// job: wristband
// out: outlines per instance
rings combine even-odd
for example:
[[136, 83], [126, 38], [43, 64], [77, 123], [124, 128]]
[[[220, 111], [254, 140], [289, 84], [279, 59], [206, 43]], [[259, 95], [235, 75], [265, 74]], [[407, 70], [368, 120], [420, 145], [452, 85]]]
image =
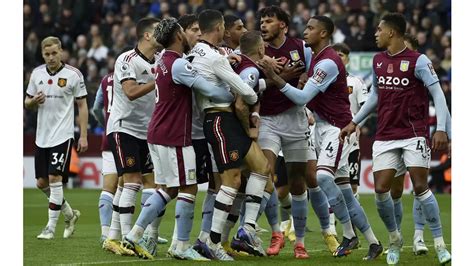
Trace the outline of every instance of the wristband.
[[264, 91], [265, 91], [266, 87], [266, 83], [264, 79], [259, 79], [259, 90], [258, 92], [260, 93]]
[[258, 117], [260, 120], [260, 116], [258, 112], [253, 112], [251, 115], [251, 117]]

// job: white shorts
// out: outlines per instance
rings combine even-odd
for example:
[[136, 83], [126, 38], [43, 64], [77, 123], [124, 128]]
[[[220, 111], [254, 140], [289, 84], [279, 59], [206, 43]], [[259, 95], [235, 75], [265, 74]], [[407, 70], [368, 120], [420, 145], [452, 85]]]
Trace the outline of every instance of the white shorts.
[[431, 150], [427, 145], [425, 137], [415, 137], [410, 139], [386, 141], [375, 141], [373, 145], [373, 172], [389, 169], [393, 169], [397, 170], [397, 176], [403, 174], [403, 169], [406, 173], [406, 168], [411, 167], [418, 167], [429, 168], [431, 157]]
[[271, 150], [277, 157], [281, 149], [285, 158], [285, 162], [307, 162], [308, 148], [308, 121], [304, 107], [295, 106], [282, 113], [270, 116], [261, 116], [258, 143], [263, 150]]
[[167, 146], [151, 144], [148, 144], [155, 171], [155, 183], [169, 187], [176, 187], [197, 184], [195, 153], [192, 146], [180, 147]]
[[113, 155], [114, 154], [110, 151], [103, 151], [102, 154], [102, 174], [103, 176], [111, 174], [117, 174], [117, 171]]
[[[349, 177], [348, 166], [348, 159], [350, 151], [350, 146], [345, 140], [343, 145], [340, 145], [339, 141], [339, 137], [340, 129], [334, 126], [323, 120], [317, 120], [314, 135], [315, 145], [316, 149], [316, 153], [318, 156], [318, 167], [321, 166], [337, 167], [337, 169], [342, 169], [341, 171], [346, 171], [347, 175], [343, 172], [339, 174], [345, 174], [344, 177]], [[344, 170], [344, 167], [348, 168]]]
[[350, 152], [361, 149], [360, 148], [359, 145], [359, 138], [357, 138], [356, 133], [357, 132], [353, 132], [350, 136], [349, 138]]
[[314, 138], [314, 126], [312, 126], [311, 134], [310, 135], [308, 139], [308, 156], [307, 154], [308, 161], [313, 160], [317, 160], [316, 150]]

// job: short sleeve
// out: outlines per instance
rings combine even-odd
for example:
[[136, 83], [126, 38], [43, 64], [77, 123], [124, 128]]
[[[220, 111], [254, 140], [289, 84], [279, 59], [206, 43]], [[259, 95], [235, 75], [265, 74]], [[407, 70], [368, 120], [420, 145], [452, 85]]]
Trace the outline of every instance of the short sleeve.
[[83, 97], [87, 95], [87, 92], [84, 80], [82, 73], [81, 75], [77, 75], [77, 80], [73, 89], [75, 98], [79, 98]]
[[171, 69], [173, 81], [178, 84], [182, 84], [190, 88], [191, 88], [198, 77], [197, 71], [195, 70], [190, 62], [184, 59], [180, 58], [179, 58], [174, 61], [174, 62]]
[[426, 55], [422, 54], [417, 60], [415, 68], [415, 76], [424, 83], [425, 87], [428, 87], [433, 84], [439, 81], [438, 77], [431, 62]]
[[255, 90], [257, 83], [258, 85], [259, 79], [259, 71], [254, 67], [247, 67], [249, 68], [245, 68], [239, 75], [241, 79], [253, 89]]
[[115, 65], [114, 70], [118, 78], [118, 81], [121, 83], [126, 80], [136, 80], [136, 74], [133, 68], [131, 60], [129, 61], [126, 60], [127, 56], [125, 56], [122, 54], [116, 61]]
[[35, 83], [36, 82], [35, 78], [36, 74], [36, 71], [33, 71], [30, 77], [30, 78], [26, 92], [29, 96], [33, 97], [37, 92], [37, 87]]

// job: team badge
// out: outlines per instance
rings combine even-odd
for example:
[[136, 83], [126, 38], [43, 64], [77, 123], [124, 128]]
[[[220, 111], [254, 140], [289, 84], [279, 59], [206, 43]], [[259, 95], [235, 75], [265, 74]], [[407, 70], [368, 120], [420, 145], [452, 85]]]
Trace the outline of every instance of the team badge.
[[300, 60], [300, 56], [297, 50], [292, 50], [294, 51], [290, 51], [290, 58], [293, 60], [291, 61], [296, 61]]
[[195, 180], [196, 178], [196, 173], [195, 169], [189, 169], [188, 172], [188, 179], [191, 180]]
[[389, 64], [387, 68], [387, 73], [393, 73], [393, 64]]
[[317, 69], [317, 70], [313, 76], [313, 79], [318, 83], [322, 83], [322, 82], [325, 78], [327, 75], [328, 74], [321, 69]]
[[402, 60], [400, 64], [400, 69], [403, 73], [404, 72], [408, 71], [409, 65], [410, 62], [405, 60]]
[[133, 157], [126, 157], [126, 165], [129, 167], [133, 167], [135, 164], [135, 158]]
[[239, 154], [237, 150], [233, 150], [235, 151], [230, 151], [230, 159], [233, 161], [237, 161], [239, 158]]
[[353, 90], [353, 86], [349, 86], [347, 87], [348, 89], [348, 94], [352, 94]]
[[193, 68], [191, 64], [189, 63], [188, 62], [185, 66], [185, 69], [190, 72], [194, 71], [193, 70]]
[[121, 70], [124, 71], [128, 70], [129, 66], [129, 64], [127, 63], [123, 63], [122, 67], [121, 65]]
[[67, 79], [63, 78], [59, 78], [57, 84], [58, 86], [62, 88], [63, 87], [65, 87], [67, 83]]

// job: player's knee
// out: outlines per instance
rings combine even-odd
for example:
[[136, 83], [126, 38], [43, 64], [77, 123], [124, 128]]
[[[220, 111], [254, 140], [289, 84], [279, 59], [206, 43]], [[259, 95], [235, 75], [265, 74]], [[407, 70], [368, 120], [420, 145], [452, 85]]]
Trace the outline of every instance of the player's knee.
[[62, 176], [60, 175], [49, 175], [48, 180], [49, 178], [49, 183], [63, 182], [62, 181]]
[[37, 188], [42, 189], [43, 189], [49, 186], [49, 184], [47, 180], [43, 178], [38, 178], [36, 184]]
[[164, 189], [165, 191], [170, 197], [172, 199], [176, 198], [178, 194], [178, 187], [168, 187]]
[[393, 199], [397, 199], [401, 197], [403, 192], [403, 188], [396, 187], [392, 187], [390, 191], [391, 195], [391, 196]]
[[386, 193], [390, 191], [390, 186], [387, 186], [383, 184], [375, 184], [375, 191], [377, 194], [381, 194]]
[[296, 178], [292, 180], [290, 187], [290, 192], [294, 195], [300, 195], [306, 191], [306, 186], [305, 179], [301, 178]]
[[413, 185], [413, 189], [415, 193], [415, 195], [418, 195], [424, 192], [428, 189], [428, 185], [425, 183], [416, 183]]

